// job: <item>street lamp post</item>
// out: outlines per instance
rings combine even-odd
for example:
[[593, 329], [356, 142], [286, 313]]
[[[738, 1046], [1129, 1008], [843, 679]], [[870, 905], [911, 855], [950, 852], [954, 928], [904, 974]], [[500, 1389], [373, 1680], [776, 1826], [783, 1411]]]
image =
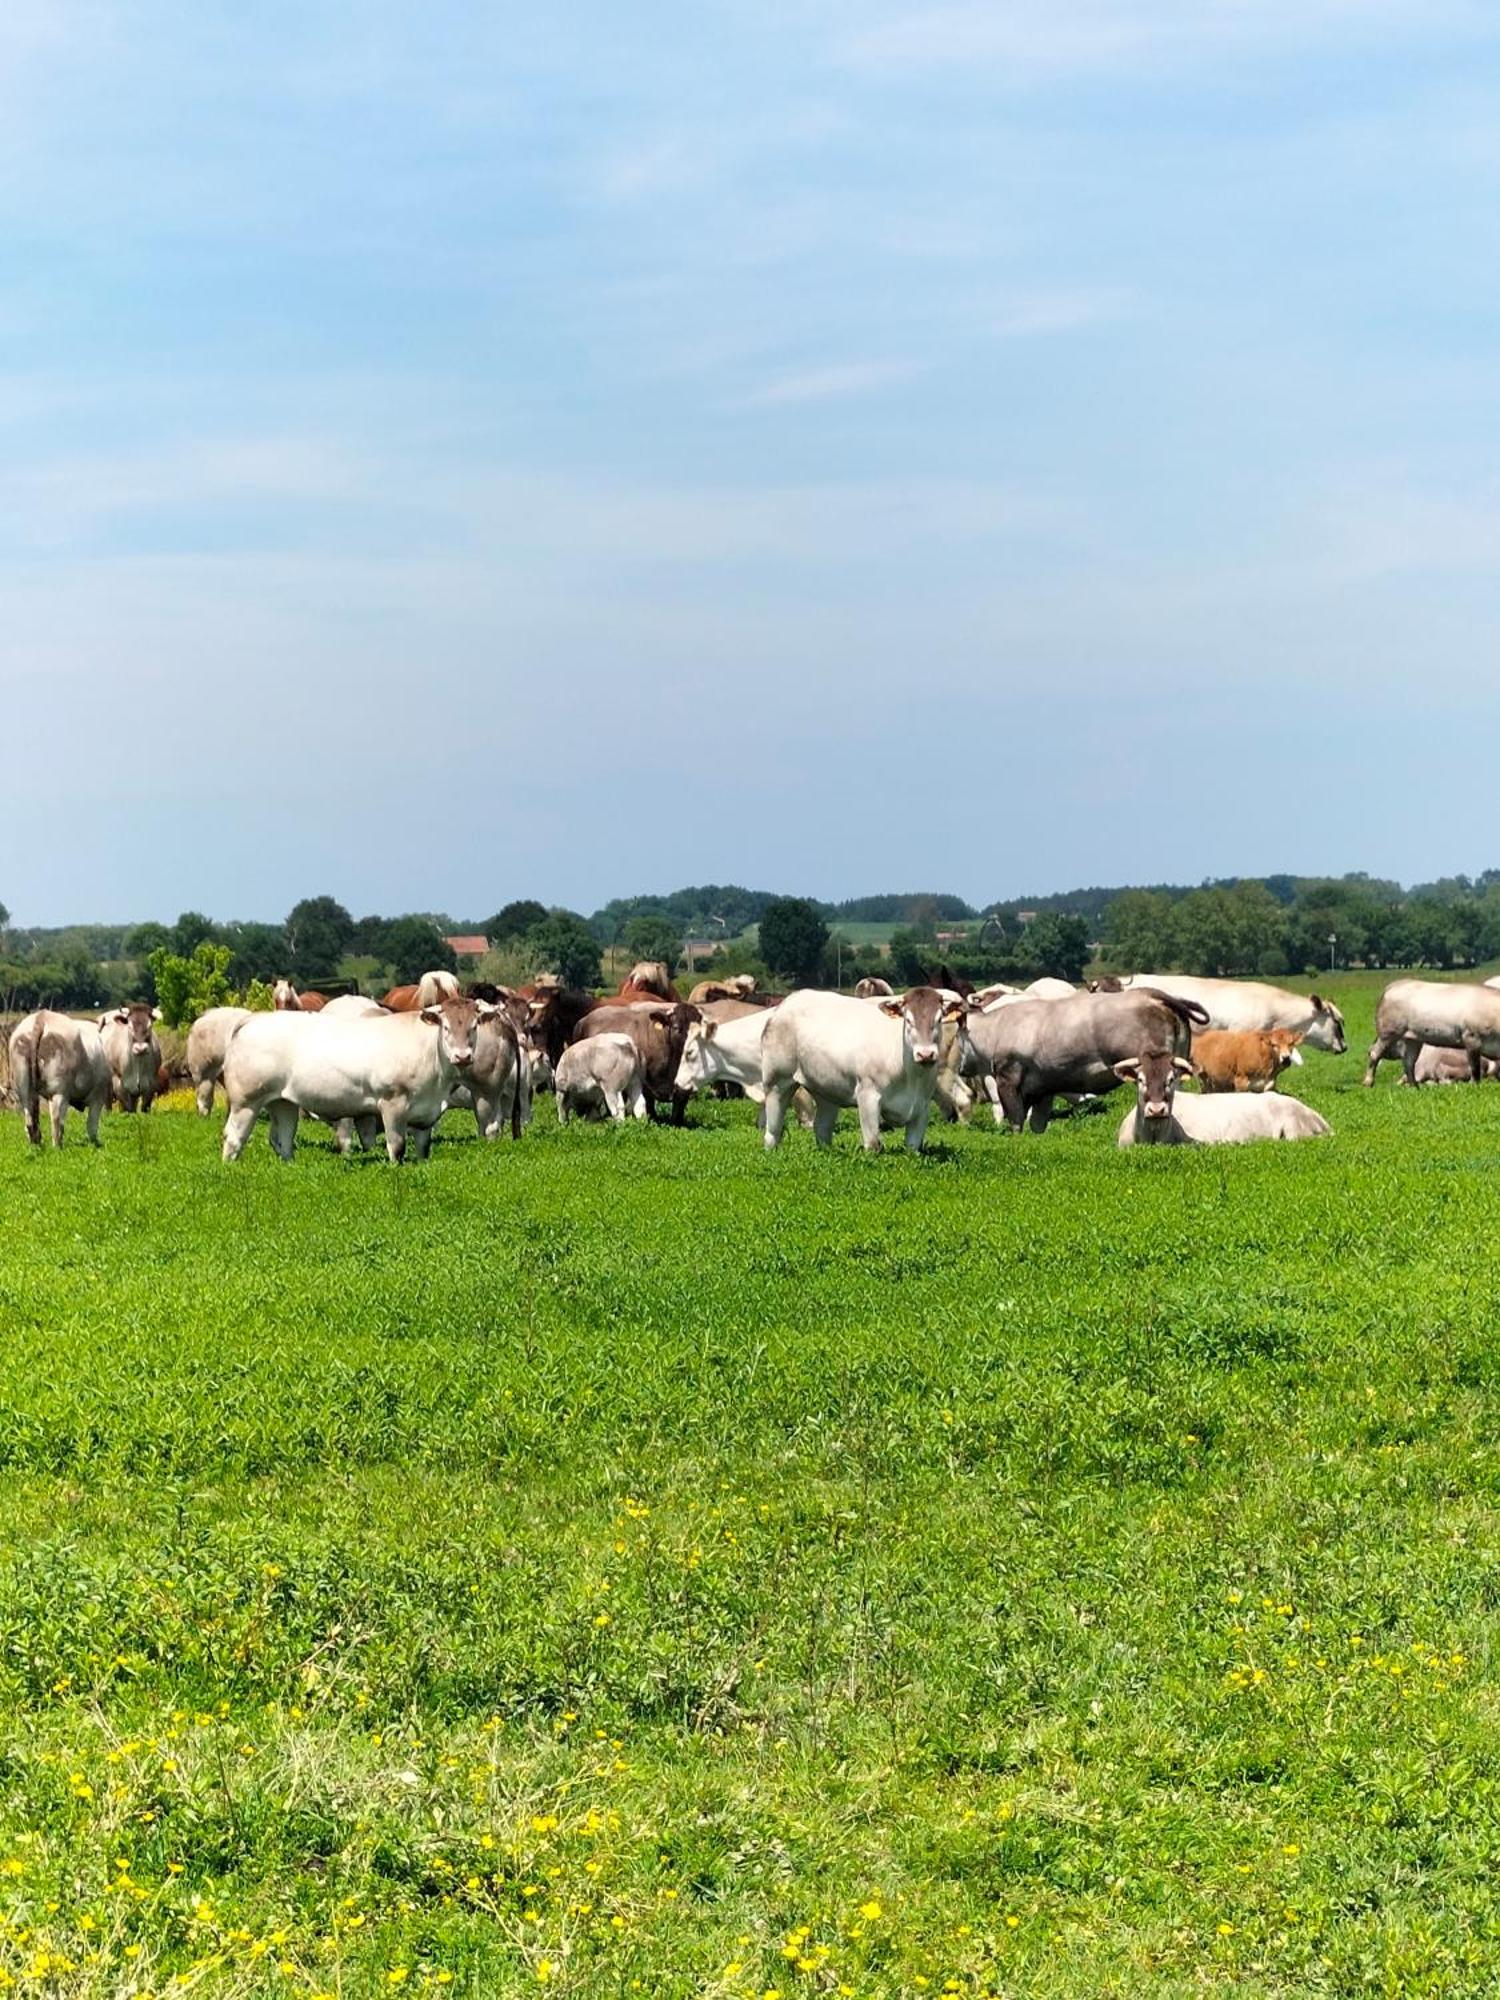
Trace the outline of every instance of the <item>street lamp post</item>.
[[1329, 963], [1330, 974], [1335, 970], [1335, 950], [1337, 942], [1337, 934], [1331, 931], [1328, 938], [1330, 954]]

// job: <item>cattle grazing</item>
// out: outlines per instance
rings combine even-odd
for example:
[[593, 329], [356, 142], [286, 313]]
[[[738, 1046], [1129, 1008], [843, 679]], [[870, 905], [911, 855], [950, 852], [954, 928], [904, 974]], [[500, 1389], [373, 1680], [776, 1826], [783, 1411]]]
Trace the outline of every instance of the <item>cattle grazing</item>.
[[[1412, 1081], [1417, 1085], [1451, 1084], [1472, 1082], [1470, 1061], [1466, 1051], [1423, 1044], [1416, 1060]], [[1500, 1074], [1500, 1061], [1486, 1057], [1482, 1063], [1482, 1080]]]
[[215, 1085], [220, 1081], [228, 1042], [241, 1023], [252, 1018], [250, 1010], [235, 1005], [208, 1009], [193, 1022], [187, 1039], [186, 1058], [189, 1075], [194, 1088], [198, 1114], [205, 1117], [211, 1115]]
[[1282, 1069], [1303, 1063], [1298, 1046], [1299, 1037], [1290, 1031], [1277, 1029], [1267, 1033], [1206, 1030], [1194, 1035], [1191, 1052], [1194, 1072], [1204, 1093], [1261, 1092], [1273, 1089]]
[[747, 1000], [755, 993], [755, 976], [748, 972], [721, 979], [707, 979], [693, 987], [688, 996], [688, 1004], [701, 1006], [707, 1002], [738, 999]]
[[932, 987], [917, 987], [901, 998], [891, 995], [875, 1003], [810, 989], [792, 993], [772, 1015], [763, 1034], [761, 1082], [766, 1094], [764, 1133], [767, 1148], [778, 1146], [793, 1093], [801, 1082], [815, 1101], [814, 1134], [819, 1146], [829, 1146], [840, 1107], [855, 1107], [866, 1151], [880, 1151], [882, 1124], [903, 1125], [908, 1149], [922, 1149], [939, 1073], [943, 1021], [963, 1022], [965, 1003]]
[[688, 1032], [699, 1018], [698, 1011], [684, 1003], [669, 1004], [658, 1001], [595, 1009], [576, 1026], [573, 1043], [607, 1033], [625, 1033], [632, 1038], [640, 1059], [643, 1087], [653, 1118], [661, 1105], [670, 1105], [673, 1124], [683, 1124], [688, 1094], [676, 1088], [676, 1078]]
[[497, 1007], [479, 1023], [472, 1063], [448, 1096], [449, 1107], [473, 1109], [479, 1136], [489, 1141], [498, 1137], [508, 1122], [513, 1139], [519, 1139], [522, 1127], [531, 1117], [530, 1062], [514, 1023], [502, 1007]]
[[1075, 993], [1066, 999], [1025, 999], [997, 1004], [970, 1016], [968, 1029], [980, 1073], [992, 1072], [997, 1089], [996, 1121], [1041, 1133], [1051, 1119], [1054, 1097], [1101, 1094], [1119, 1086], [1117, 1064], [1152, 1055], [1189, 1058], [1192, 1029], [1207, 1025], [1205, 1009], [1198, 1003], [1152, 991], [1128, 991], [1116, 994]]
[[1463, 1050], [1468, 1059], [1471, 1081], [1481, 1081], [1484, 1059], [1500, 1057], [1500, 993], [1484, 985], [1401, 978], [1386, 986], [1376, 1009], [1376, 1040], [1371, 1046], [1363, 1084], [1373, 1085], [1380, 1062], [1395, 1053], [1402, 1062], [1404, 1083], [1415, 1084], [1417, 1059], [1422, 1045]]
[[1116, 1067], [1119, 1079], [1136, 1084], [1137, 1102], [1121, 1124], [1116, 1142], [1121, 1148], [1142, 1145], [1234, 1144], [1266, 1139], [1290, 1140], [1328, 1136], [1331, 1129], [1321, 1115], [1298, 1099], [1274, 1093], [1178, 1096], [1175, 1085], [1191, 1066], [1183, 1057], [1159, 1053], [1120, 1062]]
[[1205, 1009], [1209, 1028], [1233, 1032], [1286, 1029], [1299, 1034], [1306, 1047], [1342, 1055], [1347, 1047], [1342, 1012], [1317, 994], [1304, 995], [1264, 982], [1195, 977], [1163, 973], [1140, 973], [1120, 982], [1123, 990], [1150, 989], [1193, 1002]]
[[143, 1003], [133, 1003], [100, 1016], [97, 1023], [112, 1076], [114, 1094], [126, 1112], [149, 1111], [157, 1089], [158, 1073], [161, 1067], [161, 1049], [154, 1030], [153, 1011]]
[[43, 1009], [23, 1017], [11, 1035], [9, 1046], [12, 1087], [24, 1118], [27, 1137], [32, 1144], [41, 1144], [40, 1115], [42, 1103], [47, 1103], [54, 1148], [62, 1146], [66, 1113], [70, 1107], [87, 1113], [87, 1137], [97, 1146], [100, 1118], [112, 1095], [112, 1075], [100, 1032], [93, 1023], [78, 1022], [59, 1012]]
[[261, 1111], [268, 1113], [272, 1148], [283, 1158], [292, 1158], [300, 1110], [337, 1125], [349, 1120], [367, 1144], [380, 1121], [391, 1161], [402, 1161], [410, 1137], [416, 1155], [424, 1156], [448, 1095], [473, 1062], [479, 1024], [495, 1012], [487, 1003], [452, 997], [416, 1013], [312, 1023], [289, 1014], [258, 1015], [235, 1030], [226, 1054], [222, 1078], [230, 1106], [222, 1152], [227, 1163], [239, 1157]]
[[890, 982], [878, 976], [864, 976], [856, 984], [854, 990], [855, 997], [861, 999], [889, 997], [893, 995], [894, 990]]
[[687, 1094], [712, 1084], [736, 1084], [755, 1100], [762, 1100], [761, 1065], [764, 1032], [773, 1015], [769, 1009], [751, 1010], [739, 1019], [721, 1020], [706, 1012], [688, 1031], [675, 1079], [676, 1089]]
[[572, 1115], [602, 1109], [614, 1122], [624, 1123], [627, 1113], [639, 1120], [648, 1116], [642, 1061], [636, 1038], [627, 1032], [608, 1031], [586, 1037], [565, 1050], [554, 1073], [559, 1124], [566, 1124]]

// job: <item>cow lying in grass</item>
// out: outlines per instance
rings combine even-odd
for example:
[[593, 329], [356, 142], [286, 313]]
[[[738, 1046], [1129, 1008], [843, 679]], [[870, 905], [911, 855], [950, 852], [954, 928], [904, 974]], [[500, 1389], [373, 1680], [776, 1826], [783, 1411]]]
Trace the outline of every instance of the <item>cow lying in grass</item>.
[[1120, 1080], [1136, 1084], [1137, 1102], [1121, 1124], [1117, 1143], [1121, 1148], [1144, 1145], [1232, 1144], [1264, 1139], [1299, 1139], [1330, 1135], [1330, 1128], [1322, 1116], [1299, 1100], [1272, 1092], [1178, 1097], [1175, 1089], [1181, 1076], [1192, 1073], [1189, 1060], [1167, 1054], [1153, 1054], [1120, 1062], [1115, 1068]]

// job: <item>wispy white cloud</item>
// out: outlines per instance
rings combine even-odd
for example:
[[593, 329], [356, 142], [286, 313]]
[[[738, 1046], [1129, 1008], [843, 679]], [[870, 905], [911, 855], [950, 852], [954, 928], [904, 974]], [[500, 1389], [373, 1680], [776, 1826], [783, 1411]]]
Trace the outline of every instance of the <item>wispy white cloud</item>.
[[917, 361], [892, 359], [834, 364], [778, 376], [750, 394], [745, 400], [750, 408], [819, 403], [870, 395], [926, 373], [926, 364]]
[[1130, 316], [1135, 308], [1132, 296], [1124, 292], [1104, 290], [1037, 292], [1016, 299], [996, 317], [992, 331], [1003, 338], [1017, 338], [1072, 331], [1091, 326], [1116, 322]]
[[855, 68], [882, 72], [984, 65], [991, 75], [1023, 82], [1080, 72], [1106, 70], [1143, 59], [1182, 62], [1219, 54], [1251, 54], [1304, 46], [1335, 37], [1361, 42], [1419, 30], [1427, 36], [1445, 29], [1487, 33], [1483, 13], [1468, 0], [981, 0], [950, 0], [944, 4], [907, 7], [871, 24], [865, 19], [847, 22], [834, 41], [839, 56]]

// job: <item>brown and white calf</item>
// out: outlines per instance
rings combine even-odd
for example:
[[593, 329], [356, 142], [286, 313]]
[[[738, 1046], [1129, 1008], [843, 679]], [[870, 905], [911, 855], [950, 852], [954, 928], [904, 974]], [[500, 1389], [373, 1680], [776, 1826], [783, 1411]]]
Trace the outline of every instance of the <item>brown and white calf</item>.
[[1232, 1032], [1209, 1029], [1194, 1035], [1191, 1052], [1194, 1069], [1204, 1093], [1231, 1092], [1262, 1092], [1274, 1089], [1278, 1075], [1287, 1067], [1302, 1064], [1299, 1035], [1289, 1030]]

